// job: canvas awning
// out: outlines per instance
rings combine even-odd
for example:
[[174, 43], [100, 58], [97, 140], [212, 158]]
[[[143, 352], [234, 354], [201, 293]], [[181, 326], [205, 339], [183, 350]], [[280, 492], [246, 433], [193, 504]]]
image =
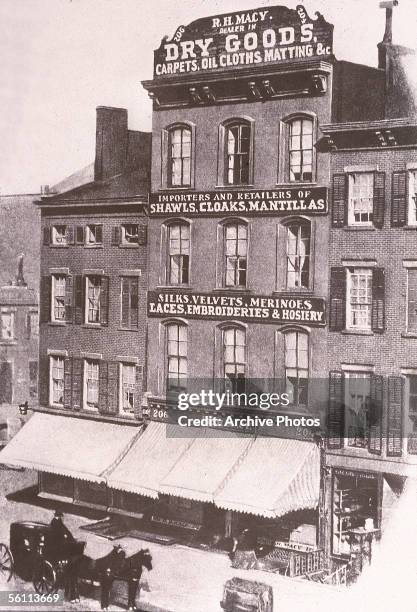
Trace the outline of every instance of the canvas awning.
[[262, 437], [257, 439], [249, 449], [244, 460], [214, 499], [216, 506], [224, 509], [253, 514], [269, 518], [275, 518], [292, 511], [310, 508], [314, 508], [318, 505], [320, 476], [320, 451], [314, 443], [287, 439]]
[[163, 493], [188, 499], [206, 502], [213, 502], [216, 494], [232, 474], [236, 467], [243, 459], [253, 441], [252, 437], [225, 431], [221, 432], [207, 428], [202, 435], [194, 440], [188, 449], [161, 481], [159, 491]]
[[107, 480], [109, 487], [154, 498], [158, 497], [160, 483], [163, 478], [172, 468], [181, 456], [194, 441], [194, 437], [187, 437], [189, 430], [176, 425], [154, 422], [150, 422], [143, 434], [139, 437], [124, 458], [110, 474]]
[[35, 413], [0, 453], [0, 463], [97, 482], [105, 482], [107, 473], [111, 470], [130, 448], [140, 431], [137, 427], [121, 425], [86, 419], [40, 413]]

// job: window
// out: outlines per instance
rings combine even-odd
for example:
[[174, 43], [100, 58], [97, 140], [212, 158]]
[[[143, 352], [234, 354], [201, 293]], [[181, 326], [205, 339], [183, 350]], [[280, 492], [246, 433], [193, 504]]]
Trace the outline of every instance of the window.
[[122, 363], [120, 366], [120, 373], [121, 381], [120, 388], [121, 392], [120, 401], [120, 413], [130, 415], [134, 414], [135, 400], [136, 372], [136, 365]]
[[100, 323], [101, 305], [101, 282], [102, 280], [100, 276], [87, 276], [86, 279], [86, 301], [87, 323]]
[[241, 222], [233, 222], [224, 225], [224, 255], [225, 259], [224, 264], [224, 286], [229, 287], [246, 287], [247, 277], [247, 262], [248, 240], [248, 228], [246, 224]]
[[410, 170], [408, 176], [408, 225], [413, 226], [417, 226], [417, 169], [413, 170]]
[[223, 376], [227, 388], [232, 392], [244, 392], [245, 388], [246, 360], [246, 334], [245, 330], [236, 327], [232, 327], [223, 330]]
[[189, 269], [190, 247], [190, 228], [188, 224], [182, 223], [168, 225], [168, 284], [172, 285], [189, 284]]
[[138, 277], [122, 277], [121, 282], [121, 324], [123, 328], [130, 329], [138, 329]]
[[417, 333], [417, 268], [409, 268], [407, 271], [407, 331], [413, 333]]
[[231, 185], [248, 184], [250, 181], [251, 133], [251, 127], [249, 123], [244, 122], [230, 124], [226, 129], [225, 138], [225, 180], [226, 184]]
[[122, 244], [129, 245], [139, 245], [139, 228], [138, 224], [126, 224], [121, 227], [122, 232], [121, 233], [121, 238]]
[[52, 227], [52, 244], [57, 245], [66, 245], [67, 243], [67, 236], [66, 232], [67, 228], [66, 225], [56, 225]]
[[347, 329], [371, 330], [372, 293], [372, 270], [364, 268], [355, 268], [347, 270]]
[[29, 394], [30, 398], [36, 398], [38, 394], [38, 361], [29, 361]]
[[52, 405], [63, 406], [64, 386], [64, 358], [57, 356], [51, 356], [50, 359], [50, 404]]
[[349, 174], [349, 190], [348, 213], [348, 221], [349, 225], [372, 225], [373, 218], [374, 180], [374, 173], [369, 173]]
[[408, 421], [405, 433], [408, 441], [407, 447], [408, 453], [413, 454], [417, 454], [417, 375], [406, 375], [406, 384], [405, 388], [406, 390]]
[[348, 439], [348, 445], [352, 447], [367, 448], [369, 441], [369, 436], [371, 412], [371, 374], [366, 372], [345, 372], [345, 417], [346, 421], [345, 426]]
[[168, 134], [168, 186], [173, 187], [189, 187], [191, 184], [191, 130], [184, 126], [172, 128]]
[[287, 224], [287, 251], [286, 255], [287, 261], [287, 271], [286, 288], [309, 288], [310, 264], [310, 223], [295, 221]]
[[173, 323], [166, 326], [167, 350], [167, 389], [176, 391], [186, 388], [187, 369], [188, 330], [185, 325]]
[[289, 124], [289, 160], [290, 182], [302, 182], [304, 181], [311, 182], [313, 177], [313, 121], [307, 118], [293, 119]]
[[85, 245], [87, 246], [102, 245], [102, 225], [95, 224], [91, 224], [86, 226], [85, 235]]
[[98, 410], [99, 402], [99, 361], [86, 359], [84, 363], [84, 399], [85, 397], [84, 407], [89, 410]]
[[285, 370], [286, 390], [291, 404], [297, 406], [306, 406], [308, 398], [309, 353], [309, 338], [307, 333], [296, 331], [289, 331], [284, 334], [285, 342], [284, 346], [285, 354]]
[[6, 311], [2, 311], [0, 317], [1, 315], [1, 339], [6, 341], [13, 340], [15, 336], [14, 323], [14, 312]]
[[66, 275], [52, 275], [52, 321], [60, 322], [66, 320], [66, 309], [65, 305], [66, 287]]

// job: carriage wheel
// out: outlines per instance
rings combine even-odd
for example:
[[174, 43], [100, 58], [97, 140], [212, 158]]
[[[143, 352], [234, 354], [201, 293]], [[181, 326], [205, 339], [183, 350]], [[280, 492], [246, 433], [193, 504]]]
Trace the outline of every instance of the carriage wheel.
[[6, 581], [7, 583], [12, 578], [14, 569], [14, 562], [12, 554], [9, 548], [5, 544], [1, 543], [0, 546], [0, 581], [2, 582]]
[[34, 571], [33, 578], [33, 585], [37, 593], [44, 594], [52, 594], [56, 592], [58, 587], [57, 582], [57, 577], [56, 572], [52, 565], [49, 561], [45, 560], [41, 560], [38, 565]]

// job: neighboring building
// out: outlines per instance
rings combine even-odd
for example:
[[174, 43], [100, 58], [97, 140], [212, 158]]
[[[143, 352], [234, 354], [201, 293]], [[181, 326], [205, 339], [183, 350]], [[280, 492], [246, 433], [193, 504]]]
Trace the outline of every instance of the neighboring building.
[[[42, 440], [46, 461], [39, 461], [37, 445], [31, 457], [29, 443], [22, 455], [29, 452], [32, 467], [40, 469], [40, 492], [107, 507], [107, 493], [97, 471], [88, 469], [87, 452], [93, 465], [98, 454], [108, 456], [110, 465], [138, 431], [138, 417], [142, 400], [146, 349], [147, 223], [144, 210], [149, 186], [150, 134], [128, 130], [126, 109], [98, 107], [95, 164], [66, 179], [37, 202], [41, 212], [42, 245], [41, 250], [40, 333], [39, 362], [39, 410], [47, 415], [36, 414], [31, 420], [32, 437]], [[94, 442], [81, 432], [93, 431]], [[112, 439], [116, 454], [110, 462]], [[42, 432], [46, 426], [50, 432], [46, 438]], [[77, 479], [85, 470], [88, 474]]]
[[323, 492], [323, 542], [328, 556], [337, 564], [348, 559], [354, 545], [362, 552], [354, 563], [360, 567], [370, 557], [369, 542], [375, 536], [379, 538], [390, 515], [391, 508], [402, 490], [406, 476], [417, 476], [417, 326], [416, 309], [417, 275], [416, 201], [417, 187], [417, 123], [414, 100], [409, 99], [406, 82], [398, 89], [398, 73], [402, 74], [402, 57], [412, 57], [412, 51], [392, 45], [390, 14], [384, 41], [380, 46], [380, 66], [386, 68], [386, 110], [384, 119], [377, 121], [335, 123], [322, 126], [323, 138], [317, 149], [330, 152], [333, 195], [329, 249], [330, 276], [328, 354], [330, 386], [329, 442], [325, 458]]
[[28, 288], [23, 275], [23, 255], [19, 259], [18, 272], [14, 281], [8, 285], [0, 287], [0, 403], [17, 404], [28, 402], [29, 405], [37, 405], [38, 391], [38, 343], [39, 335], [38, 312], [38, 296], [36, 290]]

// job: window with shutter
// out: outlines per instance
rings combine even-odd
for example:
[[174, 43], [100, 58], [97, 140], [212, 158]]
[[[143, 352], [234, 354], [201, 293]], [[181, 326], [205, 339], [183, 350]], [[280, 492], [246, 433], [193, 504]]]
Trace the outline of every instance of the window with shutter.
[[100, 324], [107, 327], [109, 320], [109, 277], [105, 276], [101, 276], [100, 299]]
[[375, 333], [382, 333], [385, 328], [385, 276], [383, 268], [374, 268], [372, 272], [372, 331]]
[[68, 244], [67, 239], [67, 226], [65, 225], [55, 225], [53, 226], [52, 227], [52, 244], [56, 246], [65, 246]]
[[372, 269], [364, 268], [348, 268], [346, 280], [347, 292], [347, 297], [346, 328], [353, 330], [371, 330], [371, 318], [373, 302], [372, 290], [373, 286], [373, 276]]
[[84, 226], [77, 226], [75, 232], [75, 240], [77, 245], [83, 245], [84, 243]]
[[385, 204], [385, 173], [381, 172], [374, 172], [373, 197], [373, 224], [376, 228], [380, 229], [384, 226]]
[[121, 282], [121, 324], [124, 329], [138, 329], [138, 277], [122, 277]]
[[333, 227], [342, 227], [346, 224], [347, 210], [347, 174], [337, 174], [333, 176], [333, 194], [332, 217], [332, 223]]
[[408, 177], [408, 193], [406, 195], [408, 202], [408, 217], [407, 221], [409, 226], [417, 226], [417, 169], [409, 170]]
[[374, 173], [370, 172], [363, 172], [349, 174], [348, 216], [348, 224], [351, 226], [371, 226], [373, 219], [374, 185]]
[[417, 455], [417, 374], [415, 374], [406, 376], [405, 394], [406, 398], [406, 408], [407, 418], [405, 431], [407, 438], [407, 449], [409, 454]]
[[82, 358], [73, 358], [72, 363], [72, 404], [73, 410], [80, 410], [83, 404], [83, 392], [84, 370], [84, 364]]
[[403, 424], [404, 384], [405, 380], [403, 377], [395, 376], [390, 376], [388, 379], [388, 412], [387, 435], [387, 456], [402, 456], [403, 436], [402, 434]]
[[85, 410], [98, 411], [99, 407], [99, 392], [100, 370], [100, 363], [98, 360], [86, 359], [84, 361], [84, 387], [83, 391], [84, 401], [83, 406]]
[[50, 393], [49, 400], [50, 405], [59, 407], [63, 407], [64, 403], [64, 358], [60, 356], [50, 356], [50, 380], [49, 389]]
[[417, 269], [409, 268], [407, 271], [407, 331], [413, 333], [417, 333]]
[[330, 331], [340, 331], [345, 328], [346, 318], [346, 269], [343, 267], [331, 267], [330, 288], [330, 314], [329, 327]]
[[60, 274], [54, 274], [52, 277], [52, 300], [51, 321], [56, 322], [65, 322], [67, 314], [66, 306], [66, 302], [68, 298], [67, 291], [67, 279], [66, 275]]
[[127, 416], [134, 416], [135, 407], [137, 403], [136, 398], [136, 365], [129, 363], [120, 363], [120, 399], [119, 410], [120, 414]]
[[84, 286], [85, 285], [83, 276], [79, 275], [76, 275], [74, 281], [74, 307], [75, 311], [74, 316], [74, 323], [80, 325], [84, 323]]
[[101, 224], [90, 224], [86, 226], [85, 235], [85, 246], [101, 246], [103, 241], [103, 232]]
[[51, 294], [52, 276], [46, 275], [41, 277], [40, 290], [40, 323], [46, 323], [50, 321], [51, 311]]

